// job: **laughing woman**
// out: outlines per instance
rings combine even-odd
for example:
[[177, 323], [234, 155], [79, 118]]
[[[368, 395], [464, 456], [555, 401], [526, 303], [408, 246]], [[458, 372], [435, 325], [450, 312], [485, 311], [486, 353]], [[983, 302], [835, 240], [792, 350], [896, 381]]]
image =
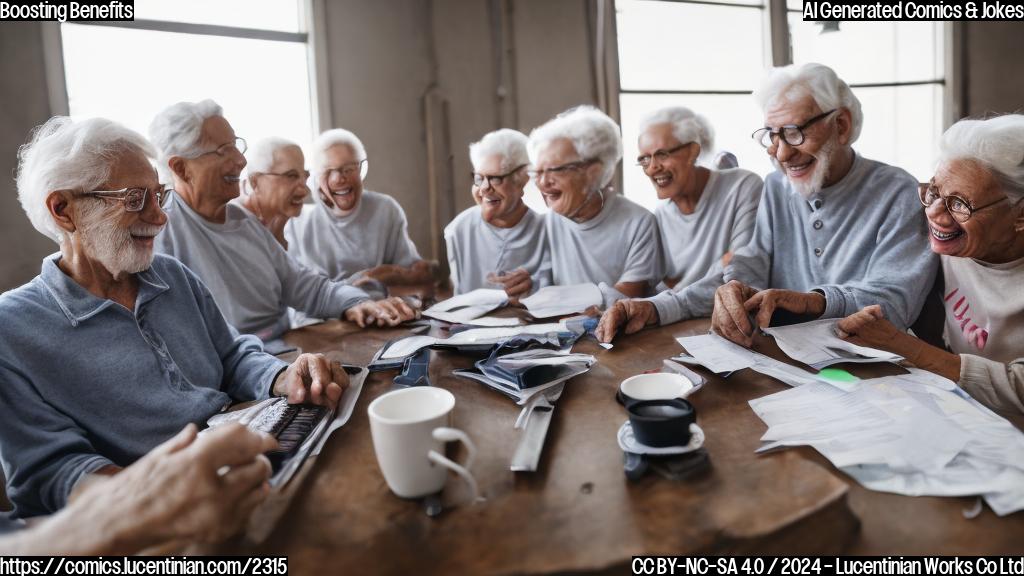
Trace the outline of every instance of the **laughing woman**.
[[930, 346], [889, 324], [877, 306], [868, 307], [840, 321], [839, 328], [853, 342], [896, 352], [922, 368], [951, 379], [979, 401], [1004, 414], [1024, 413], [1024, 115], [1012, 114], [984, 120], [962, 120], [951, 127], [942, 137], [940, 164], [929, 185], [921, 189], [921, 199], [929, 222], [932, 250], [940, 255], [944, 277], [945, 337], [949, 351]]
[[288, 246], [284, 233], [285, 226], [289, 219], [299, 216], [305, 199], [311, 194], [306, 182], [309, 176], [302, 150], [297, 144], [282, 138], [268, 138], [258, 142], [246, 152], [247, 172], [242, 188], [244, 192], [240, 200], [241, 205], [263, 223], [286, 250]]

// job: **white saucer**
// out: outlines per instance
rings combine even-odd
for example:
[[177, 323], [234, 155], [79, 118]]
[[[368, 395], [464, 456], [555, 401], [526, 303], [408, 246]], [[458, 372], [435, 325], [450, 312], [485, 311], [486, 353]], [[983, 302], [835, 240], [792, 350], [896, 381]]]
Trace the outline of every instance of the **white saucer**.
[[650, 455], [678, 455], [696, 451], [702, 447], [705, 439], [704, 431], [695, 423], [690, 425], [691, 438], [688, 444], [684, 446], [652, 447], [641, 444], [634, 436], [631, 422], [627, 420], [620, 428], [617, 435], [620, 448], [627, 452]]

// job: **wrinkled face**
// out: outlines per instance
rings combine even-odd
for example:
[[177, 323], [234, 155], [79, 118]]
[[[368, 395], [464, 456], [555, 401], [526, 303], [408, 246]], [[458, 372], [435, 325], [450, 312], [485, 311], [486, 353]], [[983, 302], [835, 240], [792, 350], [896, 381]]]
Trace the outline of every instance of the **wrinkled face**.
[[340, 144], [328, 148], [325, 152], [325, 167], [319, 179], [320, 195], [321, 199], [336, 216], [344, 216], [350, 214], [357, 208], [363, 189], [362, 175], [360, 161], [352, 147], [344, 144]]
[[988, 205], [992, 206], [974, 212], [966, 222], [958, 222], [947, 209], [944, 202], [940, 200], [925, 209], [929, 227], [931, 249], [938, 254], [951, 256], [975, 258], [984, 261], [999, 261], [992, 252], [1013, 241], [1015, 233], [1014, 222], [1020, 211], [1018, 207], [1009, 202], [997, 202], [1006, 196], [1000, 189], [997, 181], [986, 168], [971, 160], [953, 160], [940, 164], [930, 184], [941, 197], [956, 196], [965, 201], [968, 206], [976, 209]]
[[265, 219], [278, 215], [284, 215], [292, 219], [300, 214], [304, 200], [309, 196], [310, 191], [306, 183], [308, 176], [302, 151], [298, 146], [288, 146], [275, 150], [274, 161], [267, 173], [256, 175], [253, 179], [253, 194], [257, 196]]
[[[842, 144], [837, 128], [836, 121], [837, 116], [845, 111], [840, 110], [816, 122], [803, 130], [804, 142], [797, 146], [791, 146], [779, 138], [767, 150], [777, 168], [783, 171], [796, 190], [805, 197], [809, 197], [820, 191], [823, 187], [834, 183], [829, 180], [830, 166], [834, 165]], [[765, 126], [775, 129], [785, 125], [801, 125], [823, 112], [810, 95], [790, 101], [780, 100], [768, 107], [765, 116]]]
[[[588, 198], [588, 192], [596, 191], [602, 168], [600, 162], [583, 163], [587, 160], [580, 157], [571, 141], [565, 138], [551, 140], [537, 152], [537, 160], [533, 168], [538, 171], [537, 184], [548, 206], [553, 211], [564, 216], [575, 214]], [[549, 171], [558, 168], [564, 169]]]
[[234, 145], [236, 134], [226, 119], [220, 116], [215, 116], [205, 120], [202, 126], [200, 146], [203, 153], [197, 157], [184, 160], [191, 179], [191, 186], [199, 196], [226, 203], [239, 195], [240, 175], [247, 162], [244, 156]]
[[528, 179], [525, 173], [525, 167], [503, 177], [500, 183], [492, 185], [487, 177], [504, 175], [508, 170], [502, 168], [503, 155], [496, 155], [487, 156], [476, 168], [476, 173], [484, 177], [480, 186], [474, 184], [472, 188], [472, 194], [475, 201], [481, 208], [481, 214], [484, 221], [489, 223], [497, 219], [509, 218], [522, 204], [522, 198], [524, 194], [524, 187]]
[[[700, 149], [698, 143], [691, 143], [677, 150], [681, 143], [672, 133], [672, 124], [664, 123], [650, 126], [640, 134], [638, 141], [638, 158], [649, 158], [650, 164], [643, 168], [645, 174], [650, 178], [659, 199], [667, 199], [685, 193], [687, 185], [693, 175], [695, 161]], [[660, 160], [658, 156], [664, 156], [664, 160]]]
[[92, 196], [80, 196], [75, 199], [76, 234], [80, 235], [85, 256], [98, 262], [116, 278], [125, 273], [133, 274], [148, 269], [152, 262], [154, 238], [163, 228], [166, 222], [166, 215], [160, 207], [156, 195], [160, 187], [156, 172], [145, 157], [138, 153], [133, 152], [120, 155], [112, 164], [109, 178], [98, 190], [114, 191], [129, 188], [147, 188], [149, 192], [142, 210], [138, 212], [125, 212], [124, 202]]

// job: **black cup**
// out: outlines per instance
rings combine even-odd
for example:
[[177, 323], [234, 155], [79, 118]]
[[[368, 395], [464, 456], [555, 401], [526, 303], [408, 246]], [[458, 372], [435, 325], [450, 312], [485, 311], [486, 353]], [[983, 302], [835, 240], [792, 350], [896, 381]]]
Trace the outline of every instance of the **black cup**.
[[649, 447], [663, 447], [684, 446], [688, 444], [691, 438], [690, 425], [696, 422], [696, 413], [694, 407], [686, 399], [664, 399], [633, 402], [627, 402], [626, 407], [636, 440]]

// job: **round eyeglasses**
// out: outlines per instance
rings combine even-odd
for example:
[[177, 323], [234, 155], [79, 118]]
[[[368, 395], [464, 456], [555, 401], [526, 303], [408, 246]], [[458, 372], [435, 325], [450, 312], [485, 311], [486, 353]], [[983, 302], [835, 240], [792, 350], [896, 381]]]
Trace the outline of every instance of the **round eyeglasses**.
[[[124, 188], [124, 189], [113, 191], [92, 191], [83, 193], [82, 196], [94, 196], [106, 200], [123, 202], [126, 212], [139, 212], [143, 210], [150, 191], [148, 188]], [[164, 207], [170, 196], [172, 189], [164, 187], [153, 190], [159, 207]]]
[[367, 162], [367, 159], [363, 159], [356, 162], [351, 162], [335, 168], [325, 168], [322, 174], [324, 178], [329, 180], [333, 176], [343, 177], [347, 179], [355, 176], [357, 172], [360, 172], [363, 164]]
[[938, 191], [934, 186], [922, 186], [919, 190], [919, 195], [921, 203], [927, 208], [931, 207], [937, 200], [942, 200], [946, 209], [955, 220], [960, 223], [964, 223], [970, 219], [974, 213], [989, 208], [1009, 199], [1007, 196], [1000, 199], [978, 207], [971, 206], [970, 202], [959, 196], [955, 195], [941, 196]]
[[199, 157], [211, 154], [216, 154], [219, 156], [225, 156], [233, 150], [243, 154], [247, 151], [247, 144], [244, 138], [237, 137], [230, 142], [220, 145], [216, 149], [201, 153], [196, 157]]
[[504, 180], [506, 178], [517, 172], [526, 166], [526, 164], [521, 164], [510, 171], [506, 173], [498, 175], [486, 175], [474, 172], [470, 173], [473, 179], [473, 184], [478, 187], [483, 188], [486, 181], [491, 189], [501, 184]]
[[689, 145], [690, 143], [682, 144], [666, 150], [660, 149], [651, 154], [638, 156], [636, 164], [644, 169], [649, 168], [653, 161], [656, 161], [660, 164], [665, 162], [671, 154], [673, 154]]
[[571, 172], [579, 171], [588, 166], [599, 161], [596, 159], [588, 159], [568, 163], [561, 165], [545, 169], [536, 169], [528, 171], [528, 175], [533, 179], [539, 182], [546, 175], [556, 178], [561, 179], [565, 177]]
[[777, 144], [779, 139], [791, 146], [799, 146], [804, 143], [805, 139], [804, 130], [835, 112], [839, 109], [837, 108], [818, 115], [810, 119], [801, 125], [785, 125], [775, 129], [768, 127], [764, 127], [754, 131], [750, 136], [765, 148], [769, 148]]

